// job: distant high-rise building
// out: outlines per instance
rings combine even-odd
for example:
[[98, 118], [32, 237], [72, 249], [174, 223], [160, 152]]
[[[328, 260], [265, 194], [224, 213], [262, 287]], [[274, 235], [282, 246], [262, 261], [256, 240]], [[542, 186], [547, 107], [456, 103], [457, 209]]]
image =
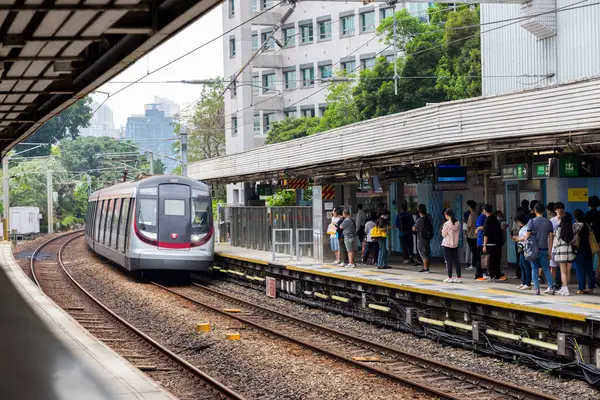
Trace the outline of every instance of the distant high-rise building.
[[90, 125], [86, 128], [80, 129], [80, 136], [92, 136], [97, 137], [104, 136], [115, 137], [113, 121], [113, 113], [110, 107], [104, 104], [100, 105], [94, 101], [91, 106], [91, 109], [96, 111], [90, 120]]
[[[125, 138], [130, 140], [135, 144], [140, 147], [148, 150], [154, 152], [154, 158], [159, 159], [167, 166], [167, 173], [179, 164], [175, 161], [160, 155], [175, 156], [172, 147], [174, 142], [166, 139], [176, 136], [174, 130], [173, 118], [167, 115], [163, 110], [159, 109], [160, 104], [145, 104], [145, 115], [135, 115], [128, 117], [125, 129]], [[139, 151], [144, 153], [144, 150]]]
[[158, 96], [154, 96], [154, 103], [152, 103], [156, 105], [156, 108], [164, 112], [166, 117], [173, 117], [180, 113], [180, 105], [176, 103], [169, 99]]

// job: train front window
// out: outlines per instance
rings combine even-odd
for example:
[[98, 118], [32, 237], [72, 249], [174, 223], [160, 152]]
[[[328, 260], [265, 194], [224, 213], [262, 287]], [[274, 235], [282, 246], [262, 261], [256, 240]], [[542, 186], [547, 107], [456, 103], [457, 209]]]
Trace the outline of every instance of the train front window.
[[157, 209], [158, 203], [156, 198], [138, 198], [136, 210], [137, 218], [137, 224], [138, 228], [143, 235], [151, 239], [157, 239], [157, 217], [158, 213]]
[[206, 234], [210, 232], [212, 223], [212, 208], [210, 196], [205, 192], [196, 190], [192, 190], [192, 197], [192, 242], [196, 242], [202, 239]]

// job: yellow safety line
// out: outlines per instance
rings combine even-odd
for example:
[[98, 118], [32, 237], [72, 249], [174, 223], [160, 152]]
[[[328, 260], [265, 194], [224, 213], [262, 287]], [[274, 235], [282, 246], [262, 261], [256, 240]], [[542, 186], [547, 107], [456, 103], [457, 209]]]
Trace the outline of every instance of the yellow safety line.
[[[279, 264], [286, 269], [328, 277], [336, 278], [360, 283], [386, 287], [411, 292], [452, 299], [513, 310], [529, 312], [572, 320], [579, 321], [586, 321], [586, 316], [582, 314], [545, 309], [527, 305], [509, 303], [490, 299], [479, 298], [470, 296], [444, 292], [382, 281], [376, 281], [366, 278], [351, 276], [347, 276], [339, 274], [308, 269], [301, 267]], [[267, 261], [252, 259], [218, 252], [214, 254], [219, 256], [262, 265], [269, 265]]]

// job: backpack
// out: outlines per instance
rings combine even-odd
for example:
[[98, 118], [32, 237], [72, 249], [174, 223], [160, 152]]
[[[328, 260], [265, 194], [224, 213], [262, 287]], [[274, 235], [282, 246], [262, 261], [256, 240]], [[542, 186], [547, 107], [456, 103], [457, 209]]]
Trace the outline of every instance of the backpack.
[[575, 252], [580, 246], [580, 234], [585, 224], [581, 224], [577, 223], [575, 224], [574, 225], [574, 235], [573, 239], [570, 244]]
[[423, 234], [424, 239], [428, 240], [432, 240], [434, 237], [434, 230], [432, 220], [430, 216], [426, 214], [425, 219], [425, 230]]
[[529, 223], [530, 223], [532, 227], [532, 231], [530, 236], [525, 240], [524, 250], [523, 251], [523, 255], [527, 261], [531, 262], [537, 260], [539, 254], [539, 250], [535, 236], [536, 236], [535, 226], [532, 219]]

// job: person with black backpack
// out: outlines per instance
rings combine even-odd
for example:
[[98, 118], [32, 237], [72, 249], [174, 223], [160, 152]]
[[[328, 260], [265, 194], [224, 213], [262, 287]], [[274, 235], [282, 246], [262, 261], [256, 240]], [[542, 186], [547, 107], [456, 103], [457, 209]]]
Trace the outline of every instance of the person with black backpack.
[[418, 208], [420, 217], [417, 221], [413, 229], [417, 234], [417, 249], [423, 261], [423, 268], [418, 272], [426, 273], [430, 273], [430, 241], [434, 238], [433, 217], [427, 213], [427, 207], [422, 203]]

